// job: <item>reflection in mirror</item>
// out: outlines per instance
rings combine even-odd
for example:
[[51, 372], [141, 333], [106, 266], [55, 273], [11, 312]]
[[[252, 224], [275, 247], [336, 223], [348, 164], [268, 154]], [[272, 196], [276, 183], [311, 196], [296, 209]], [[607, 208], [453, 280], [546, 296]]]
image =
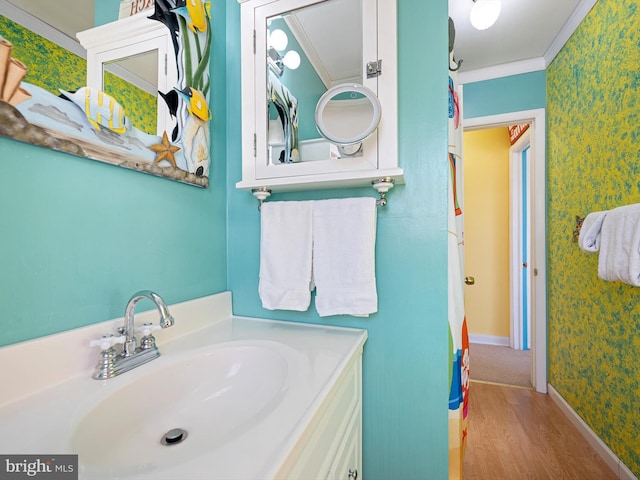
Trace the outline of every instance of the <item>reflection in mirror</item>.
[[316, 124], [321, 135], [332, 143], [331, 158], [339, 158], [345, 156], [355, 156], [362, 155], [362, 142], [377, 129], [381, 116], [381, 109], [380, 104], [376, 96], [370, 89], [358, 84], [346, 84], [331, 88], [323, 95], [318, 103], [315, 114]]
[[[316, 127], [315, 112], [318, 101], [333, 86], [346, 83], [362, 83], [363, 53], [362, 0], [327, 0], [322, 2], [266, 18], [268, 122], [268, 165], [332, 159], [330, 143], [320, 136]], [[332, 34], [327, 36], [327, 28], [330, 24]]]
[[[157, 130], [157, 122], [158, 112], [157, 103], [158, 79], [156, 73], [158, 69], [158, 50], [153, 50], [115, 60], [103, 64], [103, 91], [112, 97], [122, 105], [129, 105], [127, 113], [132, 123], [140, 130], [151, 135], [155, 135]], [[136, 91], [135, 97], [123, 98], [122, 93], [127, 91]], [[122, 82], [137, 88], [132, 90], [131, 86], [124, 90]]]

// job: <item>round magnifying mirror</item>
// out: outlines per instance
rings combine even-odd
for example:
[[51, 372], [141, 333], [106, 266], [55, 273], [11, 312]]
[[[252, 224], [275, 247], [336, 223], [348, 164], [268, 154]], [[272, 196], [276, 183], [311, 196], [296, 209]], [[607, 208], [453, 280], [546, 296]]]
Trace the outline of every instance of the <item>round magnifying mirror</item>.
[[342, 154], [347, 155], [355, 155], [360, 151], [362, 142], [377, 129], [381, 116], [381, 108], [380, 103], [375, 93], [365, 86], [358, 84], [342, 84], [331, 88], [324, 93], [317, 104], [315, 114], [316, 125], [320, 134], [330, 142], [339, 146]]

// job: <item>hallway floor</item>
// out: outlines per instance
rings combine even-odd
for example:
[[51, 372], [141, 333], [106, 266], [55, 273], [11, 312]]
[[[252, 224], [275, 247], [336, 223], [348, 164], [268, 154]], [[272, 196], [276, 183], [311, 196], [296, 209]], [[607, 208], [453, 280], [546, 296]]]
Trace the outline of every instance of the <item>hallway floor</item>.
[[528, 479], [535, 480], [614, 480], [618, 477], [596, 453], [570, 422], [550, 397], [530, 389], [472, 382], [470, 389], [468, 438], [464, 464], [464, 480], [477, 480]]
[[470, 357], [472, 362], [471, 379], [488, 382], [527, 387], [532, 388], [531, 377], [531, 350], [515, 350], [507, 346], [501, 346], [472, 343], [470, 345]]

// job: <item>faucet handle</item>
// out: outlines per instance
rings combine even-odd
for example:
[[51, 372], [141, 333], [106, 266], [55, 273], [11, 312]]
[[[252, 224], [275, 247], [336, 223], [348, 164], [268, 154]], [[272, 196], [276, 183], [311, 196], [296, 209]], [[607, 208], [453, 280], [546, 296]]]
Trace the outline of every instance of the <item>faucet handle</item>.
[[141, 326], [136, 329], [139, 333], [140, 332], [146, 337], [150, 335], [152, 331], [161, 330], [162, 328], [158, 325], [154, 325], [148, 322], [146, 322]]
[[155, 337], [150, 333], [153, 331], [162, 329], [159, 325], [153, 325], [149, 322], [145, 322], [142, 326], [137, 328], [136, 330], [142, 333], [143, 337], [141, 338], [140, 345], [141, 350], [147, 350], [156, 348]]
[[107, 350], [116, 344], [122, 344], [126, 341], [124, 336], [115, 336], [111, 334], [106, 334], [108, 335], [103, 335], [100, 339], [92, 340], [88, 343], [90, 347], [99, 346], [103, 351]]

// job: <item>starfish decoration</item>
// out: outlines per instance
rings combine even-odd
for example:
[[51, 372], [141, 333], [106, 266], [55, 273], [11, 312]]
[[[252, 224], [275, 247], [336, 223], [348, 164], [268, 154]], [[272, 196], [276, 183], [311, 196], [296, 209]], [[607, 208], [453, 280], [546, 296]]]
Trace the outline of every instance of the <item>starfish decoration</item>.
[[180, 147], [173, 145], [169, 142], [168, 137], [166, 131], [163, 134], [161, 143], [153, 145], [149, 147], [152, 151], [156, 152], [156, 157], [153, 163], [158, 163], [163, 160], [167, 160], [173, 167], [177, 167], [174, 154], [180, 149]]

